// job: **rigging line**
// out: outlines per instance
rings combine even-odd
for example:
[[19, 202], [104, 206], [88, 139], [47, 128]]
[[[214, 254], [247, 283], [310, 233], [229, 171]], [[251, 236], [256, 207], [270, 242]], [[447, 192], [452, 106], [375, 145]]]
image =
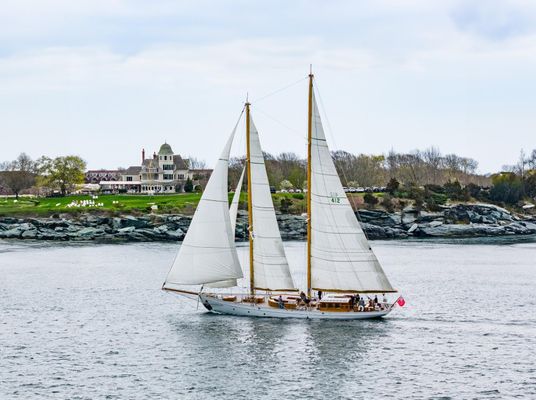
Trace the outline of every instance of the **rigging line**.
[[283, 91], [292, 87], [300, 83], [306, 79], [308, 79], [308, 76], [301, 78], [300, 79], [281, 88], [271, 92], [254, 100], [249, 103], [254, 104], [272, 96]]
[[268, 114], [262, 110], [257, 107], [255, 107], [255, 110], [259, 112], [268, 118], [279, 124], [288, 130], [301, 136], [303, 135], [303, 133], [296, 130], [297, 129], [292, 128], [279, 120], [276, 118]]

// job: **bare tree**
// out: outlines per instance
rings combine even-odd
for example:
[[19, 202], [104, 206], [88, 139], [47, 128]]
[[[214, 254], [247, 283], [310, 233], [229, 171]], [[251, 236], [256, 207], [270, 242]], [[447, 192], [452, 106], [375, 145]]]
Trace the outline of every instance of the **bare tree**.
[[201, 160], [195, 157], [189, 156], [189, 167], [192, 169], [206, 169], [206, 164], [205, 160]]
[[0, 180], [2, 181], [2, 185], [11, 190], [18, 200], [20, 192], [33, 186], [35, 182], [36, 174], [36, 163], [25, 153], [21, 153], [17, 159], [11, 162], [6, 162], [2, 163], [1, 168], [3, 170], [0, 174]]
[[442, 183], [443, 178], [442, 175], [441, 166], [443, 159], [441, 153], [436, 147], [430, 147], [422, 152], [423, 159], [426, 164], [426, 183], [438, 185]]

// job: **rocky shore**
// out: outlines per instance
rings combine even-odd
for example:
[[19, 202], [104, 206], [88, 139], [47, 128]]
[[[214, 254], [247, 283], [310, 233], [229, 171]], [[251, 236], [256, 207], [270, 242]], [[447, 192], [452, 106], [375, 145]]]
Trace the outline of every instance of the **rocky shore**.
[[[358, 216], [369, 239], [396, 239], [412, 237], [458, 238], [466, 237], [517, 235], [536, 234], [536, 218], [517, 216], [500, 207], [484, 204], [462, 204], [444, 208], [442, 211], [433, 213], [407, 208], [400, 212], [393, 213], [377, 210], [360, 210]], [[26, 218], [0, 217], [0, 239], [23, 239], [69, 241], [124, 242], [137, 241], [179, 241], [183, 239], [191, 221], [191, 217], [178, 215], [158, 215], [109, 217], [88, 214], [73, 218], [69, 215], [58, 215], [53, 218]], [[283, 240], [304, 240], [306, 235], [306, 222], [303, 216], [281, 214], [277, 216]], [[237, 221], [236, 240], [247, 240], [247, 213], [240, 210]]]

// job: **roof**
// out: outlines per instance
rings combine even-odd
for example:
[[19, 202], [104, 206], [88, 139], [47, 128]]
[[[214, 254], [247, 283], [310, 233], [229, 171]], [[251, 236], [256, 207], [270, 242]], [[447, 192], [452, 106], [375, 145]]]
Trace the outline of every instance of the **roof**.
[[177, 170], [188, 170], [188, 164], [184, 161], [180, 155], [174, 155], [173, 157], [173, 161], [175, 165]]
[[142, 165], [150, 168], [154, 168], [158, 167], [158, 160], [156, 160], [152, 158], [148, 158], [144, 160], [143, 161]]
[[158, 155], [173, 155], [173, 151], [170, 145], [166, 143], [162, 144], [159, 150]]
[[139, 175], [141, 172], [141, 166], [130, 166], [128, 169], [123, 172], [123, 175]]

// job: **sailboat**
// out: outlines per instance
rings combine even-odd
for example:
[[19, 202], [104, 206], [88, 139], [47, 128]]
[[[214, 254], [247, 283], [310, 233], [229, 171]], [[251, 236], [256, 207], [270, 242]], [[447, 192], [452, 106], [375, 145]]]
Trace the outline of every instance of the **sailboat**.
[[241, 316], [312, 319], [365, 319], [383, 317], [390, 313], [398, 302], [373, 301], [369, 295], [396, 293], [369, 244], [343, 189], [328, 147], [314, 92], [314, 74], [309, 74], [308, 114], [307, 177], [307, 226], [306, 289], [300, 293], [292, 277], [277, 222], [258, 131], [251, 116], [251, 103], [245, 104], [247, 196], [248, 201], [249, 267], [247, 291], [240, 291], [236, 284], [244, 275], [235, 244], [234, 233], [238, 203], [244, 172], [241, 176], [230, 207], [228, 201], [228, 172], [230, 151], [239, 123], [232, 131], [203, 193], [186, 235], [162, 288], [198, 301], [209, 311], [215, 313]]

